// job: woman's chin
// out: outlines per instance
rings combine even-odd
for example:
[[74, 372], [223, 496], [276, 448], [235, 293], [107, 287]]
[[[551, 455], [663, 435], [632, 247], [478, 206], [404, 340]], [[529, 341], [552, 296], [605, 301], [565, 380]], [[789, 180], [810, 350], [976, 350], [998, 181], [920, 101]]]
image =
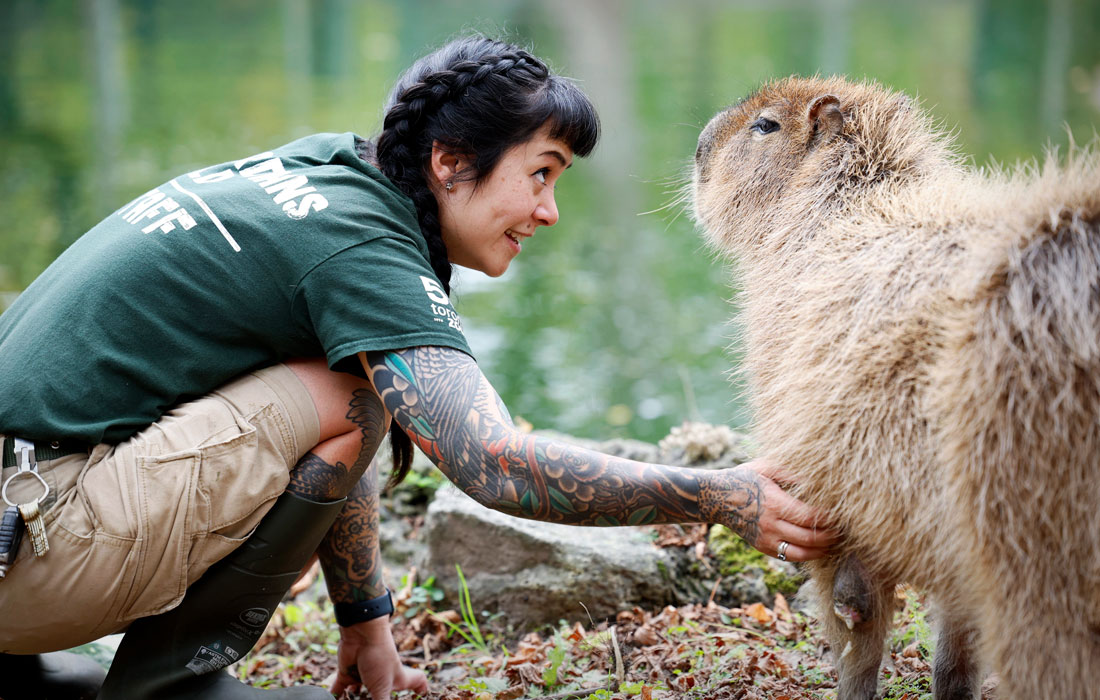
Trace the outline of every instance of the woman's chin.
[[459, 266], [480, 272], [490, 277], [496, 278], [502, 276], [507, 270], [511, 261], [507, 261], [502, 264], [500, 263], [493, 264], [453, 263]]

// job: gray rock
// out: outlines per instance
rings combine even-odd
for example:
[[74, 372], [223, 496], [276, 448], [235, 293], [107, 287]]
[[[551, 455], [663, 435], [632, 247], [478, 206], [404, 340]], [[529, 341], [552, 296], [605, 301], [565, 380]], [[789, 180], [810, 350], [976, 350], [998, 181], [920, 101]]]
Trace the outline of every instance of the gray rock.
[[[475, 610], [501, 614], [515, 625], [553, 624], [562, 619], [587, 622], [589, 613], [596, 622], [634, 606], [653, 609], [670, 604], [704, 603], [710, 598], [729, 606], [761, 602], [771, 605], [773, 599], [764, 582], [764, 572], [754, 567], [720, 580], [715, 569], [697, 560], [692, 549], [656, 547], [649, 528], [602, 528], [559, 525], [522, 519], [487, 509], [448, 484], [440, 489], [431, 500], [419, 538], [427, 547], [417, 555], [401, 547], [396, 532], [389, 536], [383, 533], [383, 548], [389, 561], [410, 556], [422, 575], [432, 575], [447, 594], [446, 604], [457, 609], [460, 585], [454, 564], [461, 565]], [[599, 442], [548, 431], [537, 431], [538, 435], [554, 438], [603, 453], [639, 461], [708, 468], [729, 468], [748, 460], [753, 446], [744, 435], [735, 434], [717, 458], [689, 460], [681, 446], [663, 447], [635, 440], [621, 439]], [[418, 453], [413, 470], [431, 468]]]
[[585, 607], [596, 621], [614, 616], [617, 611], [636, 605], [650, 608], [681, 603], [685, 592], [678, 590], [676, 579], [686, 555], [674, 549], [664, 549], [654, 546], [647, 531], [639, 528], [609, 528], [579, 527], [537, 522], [514, 517], [485, 508], [453, 487], [440, 488], [427, 512], [424, 530], [429, 552], [420, 570], [432, 573], [448, 595], [448, 603], [457, 608], [458, 580], [454, 564], [460, 565], [467, 581], [474, 610], [502, 613], [508, 621], [518, 625], [556, 623], [559, 619], [588, 621]]
[[413, 533], [413, 528], [407, 520], [396, 516], [383, 504], [380, 522], [379, 538], [382, 562], [386, 576], [386, 581], [392, 591], [400, 587], [403, 578], [409, 571], [414, 562], [421, 561], [425, 558], [426, 546], [423, 542], [423, 538]]

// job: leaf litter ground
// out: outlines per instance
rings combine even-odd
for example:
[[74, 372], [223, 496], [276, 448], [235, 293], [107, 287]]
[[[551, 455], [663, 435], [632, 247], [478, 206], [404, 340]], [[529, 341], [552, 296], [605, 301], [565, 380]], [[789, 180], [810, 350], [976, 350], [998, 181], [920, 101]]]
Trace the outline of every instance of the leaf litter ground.
[[[427, 673], [430, 684], [429, 700], [515, 700], [533, 698], [607, 700], [691, 698], [702, 700], [766, 700], [831, 699], [836, 697], [836, 675], [832, 656], [814, 621], [791, 608], [780, 593], [770, 608], [759, 603], [730, 609], [711, 602], [654, 610], [626, 607], [612, 620], [568, 624], [517, 633], [505, 621], [483, 612], [482, 621], [453, 610], [431, 611], [432, 590], [414, 584], [415, 570], [395, 596], [394, 637], [404, 662]], [[319, 602], [297, 599], [283, 603], [255, 651], [236, 665], [237, 676], [257, 686], [279, 687], [301, 683], [330, 685], [335, 673], [336, 628], [330, 605], [323, 597]], [[921, 599], [913, 591], [899, 590], [899, 610], [881, 673], [884, 700], [931, 700], [931, 636]], [[992, 681], [982, 689], [982, 700], [996, 700]], [[343, 700], [363, 700], [370, 695], [346, 692]], [[474, 601], [475, 606], [491, 607], [491, 601]]]

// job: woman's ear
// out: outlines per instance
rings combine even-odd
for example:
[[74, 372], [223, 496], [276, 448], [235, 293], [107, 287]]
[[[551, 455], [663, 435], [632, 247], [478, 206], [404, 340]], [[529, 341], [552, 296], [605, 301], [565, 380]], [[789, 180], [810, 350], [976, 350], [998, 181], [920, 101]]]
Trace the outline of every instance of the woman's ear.
[[434, 178], [433, 187], [446, 188], [447, 183], [454, 183], [458, 176], [469, 164], [464, 156], [444, 146], [438, 141], [434, 141], [432, 146], [431, 163], [431, 170]]

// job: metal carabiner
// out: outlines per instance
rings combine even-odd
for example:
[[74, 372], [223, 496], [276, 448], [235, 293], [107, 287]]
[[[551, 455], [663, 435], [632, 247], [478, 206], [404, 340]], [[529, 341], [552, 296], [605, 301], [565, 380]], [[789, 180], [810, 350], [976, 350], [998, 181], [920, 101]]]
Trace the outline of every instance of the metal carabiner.
[[13, 452], [19, 456], [18, 465], [19, 472], [34, 471], [37, 467], [37, 462], [35, 452], [35, 447], [34, 442], [20, 438], [11, 438], [13, 441]]

